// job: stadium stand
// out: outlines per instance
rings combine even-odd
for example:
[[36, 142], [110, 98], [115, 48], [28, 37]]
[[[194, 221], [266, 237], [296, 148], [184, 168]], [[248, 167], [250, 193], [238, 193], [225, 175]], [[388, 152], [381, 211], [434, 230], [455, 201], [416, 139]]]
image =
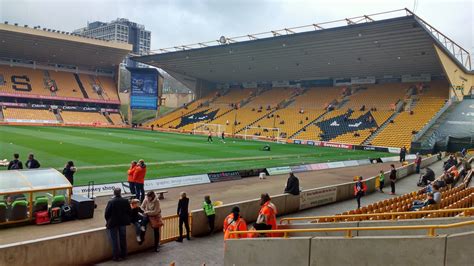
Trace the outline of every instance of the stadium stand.
[[62, 111], [61, 114], [62, 120], [63, 118], [64, 123], [69, 124], [82, 124], [93, 125], [91, 124], [108, 125], [109, 123], [105, 116], [98, 112], [82, 112], [66, 111]]
[[109, 117], [112, 121], [114, 125], [125, 125], [125, 123], [123, 121], [122, 117], [120, 113], [109, 113]]
[[448, 86], [446, 82], [440, 81], [436, 81], [424, 86], [424, 88], [419, 95], [412, 96], [414, 100], [414, 108], [401, 113], [383, 130], [374, 138], [371, 144], [380, 146], [401, 147], [405, 146], [410, 147], [413, 134], [415, 134], [427, 123], [446, 102], [448, 97]]
[[13, 108], [9, 107], [7, 108], [3, 108], [3, 112], [4, 120], [7, 121], [12, 120], [10, 121], [29, 120], [38, 120], [45, 121], [58, 122], [56, 117], [52, 111], [48, 110], [29, 109], [25, 108]]
[[307, 109], [324, 109], [330, 104], [334, 102], [341, 101], [343, 96], [342, 92], [343, 90], [339, 87], [315, 87], [313, 88], [309, 88], [295, 98], [294, 101], [290, 106], [293, 107]]

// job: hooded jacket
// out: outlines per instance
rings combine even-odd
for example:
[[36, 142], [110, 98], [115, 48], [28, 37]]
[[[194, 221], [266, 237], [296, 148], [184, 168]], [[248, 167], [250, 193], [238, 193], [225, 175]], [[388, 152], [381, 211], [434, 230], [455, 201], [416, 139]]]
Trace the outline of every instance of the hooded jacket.
[[143, 162], [143, 164], [137, 164], [137, 165], [134, 170], [133, 177], [134, 182], [142, 184], [144, 184], [144, 182], [146, 174], [146, 166]]

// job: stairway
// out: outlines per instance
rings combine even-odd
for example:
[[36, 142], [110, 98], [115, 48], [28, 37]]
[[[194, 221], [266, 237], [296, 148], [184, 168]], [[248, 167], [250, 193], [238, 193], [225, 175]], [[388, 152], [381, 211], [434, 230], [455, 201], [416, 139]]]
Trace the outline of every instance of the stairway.
[[89, 98], [89, 97], [78, 74], [74, 74], [74, 76], [84, 98]]
[[110, 123], [108, 124], [114, 125], [113, 121], [111, 119], [107, 113], [103, 113], [103, 114], [108, 122]]
[[0, 121], [3, 121], [4, 120], [3, 109], [4, 108], [0, 107]]
[[395, 119], [400, 113], [401, 112], [394, 112], [381, 126], [377, 128], [375, 132], [362, 142], [363, 145], [367, 145], [370, 144], [373, 139], [389, 125], [390, 121]]
[[54, 115], [55, 115], [57, 120], [61, 123], [62, 123], [64, 122], [60, 114], [59, 109], [54, 109], [56, 110], [53, 110]]
[[305, 125], [299, 130], [292, 135], [287, 138], [289, 139], [294, 138], [296, 136], [309, 126], [320, 121], [321, 121], [321, 120], [324, 116], [326, 114], [330, 112], [331, 111], [327, 111], [325, 112], [315, 119], [311, 121]]
[[461, 102], [453, 102], [446, 110], [436, 121], [423, 135], [417, 142], [423, 143], [434, 134], [441, 125], [445, 125], [446, 126], [444, 123], [448, 117], [456, 108], [460, 103]]

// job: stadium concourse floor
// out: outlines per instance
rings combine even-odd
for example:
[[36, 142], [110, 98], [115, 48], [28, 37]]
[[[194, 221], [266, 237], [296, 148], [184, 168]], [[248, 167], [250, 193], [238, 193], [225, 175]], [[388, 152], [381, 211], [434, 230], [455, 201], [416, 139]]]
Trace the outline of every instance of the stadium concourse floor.
[[[159, 253], [149, 252], [142, 252], [135, 254], [130, 254], [126, 261], [118, 262], [111, 261], [103, 263], [99, 265], [169, 265], [174, 261], [176, 266], [185, 265], [194, 265], [199, 266], [205, 264], [206, 266], [213, 265], [224, 265], [223, 234], [217, 233], [208, 237], [193, 238], [189, 241], [184, 240], [183, 243], [174, 242], [163, 245]], [[345, 201], [311, 209], [283, 217], [295, 217], [308, 216], [331, 215], [351, 210], [356, 208], [356, 203], [354, 199]], [[396, 187], [396, 195], [407, 193], [418, 189], [416, 183], [419, 178], [419, 174], [413, 174], [397, 182]], [[364, 206], [393, 196], [389, 195], [390, 187], [385, 187], [385, 193], [375, 192], [362, 198], [362, 205]], [[439, 161], [430, 166], [438, 176], [442, 174], [442, 161]], [[375, 166], [367, 168], [377, 168]], [[349, 173], [355, 173], [350, 170]]]
[[[185, 191], [190, 199], [190, 210], [201, 209], [204, 195], [210, 195], [213, 201], [222, 201], [224, 204], [229, 203], [259, 198], [261, 193], [267, 192], [271, 195], [279, 194], [283, 193], [284, 188], [288, 175], [283, 175], [269, 176], [265, 180], [261, 180], [256, 177], [244, 178], [239, 180], [183, 187], [168, 189], [165, 199], [160, 201], [163, 216], [176, 214], [177, 203], [180, 191]], [[40, 238], [96, 228], [105, 226], [104, 215], [105, 206], [110, 197], [96, 197], [97, 207], [94, 214], [94, 218], [90, 219], [70, 221], [64, 223], [38, 226], [34, 225], [23, 226], [12, 228], [0, 229], [0, 245], [22, 241], [32, 240]], [[343, 183], [352, 181], [354, 175], [361, 175], [365, 177], [375, 176], [381, 169], [388, 170], [390, 163], [377, 164], [328, 170], [299, 173], [295, 174], [300, 178], [300, 186], [304, 189], [313, 188]], [[401, 164], [396, 163], [397, 167]]]

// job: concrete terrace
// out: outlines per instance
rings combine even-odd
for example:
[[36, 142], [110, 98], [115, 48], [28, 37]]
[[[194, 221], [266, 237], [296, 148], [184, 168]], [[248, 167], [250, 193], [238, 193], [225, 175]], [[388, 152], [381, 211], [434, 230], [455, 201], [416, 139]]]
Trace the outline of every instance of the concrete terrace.
[[[159, 253], [151, 252], [142, 252], [129, 255], [127, 260], [120, 262], [105, 262], [99, 265], [168, 265], [173, 262], [177, 265], [224, 265], [224, 258], [223, 233], [217, 233], [211, 236], [194, 238], [190, 241], [185, 241], [181, 243], [174, 242], [163, 245]], [[283, 217], [295, 217], [325, 215], [331, 215], [355, 209], [357, 205], [355, 200], [348, 200], [315, 208], [288, 215]], [[418, 189], [416, 183], [419, 178], [419, 174], [412, 174], [398, 181], [396, 185], [396, 194], [398, 195], [414, 191]], [[385, 193], [374, 192], [362, 198], [362, 205], [364, 206], [393, 196], [389, 195], [390, 187], [385, 187]], [[439, 177], [443, 172], [442, 168], [443, 164], [442, 161], [438, 161], [430, 166]], [[134, 241], [129, 239], [127, 241]]]

